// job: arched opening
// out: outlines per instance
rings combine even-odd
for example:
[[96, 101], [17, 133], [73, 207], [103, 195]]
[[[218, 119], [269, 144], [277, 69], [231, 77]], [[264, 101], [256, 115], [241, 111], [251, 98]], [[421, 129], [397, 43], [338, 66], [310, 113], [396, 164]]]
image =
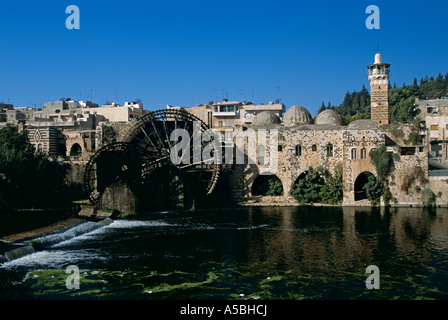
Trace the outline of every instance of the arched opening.
[[259, 175], [255, 180], [252, 186], [252, 196], [279, 196], [283, 195], [283, 187], [282, 183], [279, 178], [275, 175]]
[[355, 181], [354, 189], [355, 193], [355, 201], [358, 201], [363, 200], [368, 198], [365, 189], [364, 191], [364, 187], [369, 180], [370, 175], [371, 176], [375, 176], [370, 172], [366, 171], [367, 172], [362, 172], [357, 178]]
[[81, 146], [77, 143], [76, 143], [74, 144], [73, 144], [70, 150], [70, 156], [81, 156], [82, 152], [82, 150]]
[[301, 173], [296, 179], [294, 182], [294, 185], [298, 183], [300, 180], [305, 178], [308, 171], [304, 171], [306, 172]]

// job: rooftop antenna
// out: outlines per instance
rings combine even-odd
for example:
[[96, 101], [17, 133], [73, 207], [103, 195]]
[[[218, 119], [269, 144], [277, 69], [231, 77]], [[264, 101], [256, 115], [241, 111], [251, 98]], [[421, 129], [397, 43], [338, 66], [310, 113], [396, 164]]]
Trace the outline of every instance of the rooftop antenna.
[[280, 94], [280, 90], [282, 86], [281, 85], [274, 88], [278, 89], [278, 100], [280, 103], [281, 99]]
[[216, 103], [218, 101], [218, 97], [217, 93], [219, 89], [212, 89], [215, 91]]
[[[246, 89], [243, 89], [239, 90], [239, 95], [243, 96], [241, 97], [243, 98], [244, 96], [244, 92], [242, 92]], [[243, 100], [245, 99], [241, 99]]]

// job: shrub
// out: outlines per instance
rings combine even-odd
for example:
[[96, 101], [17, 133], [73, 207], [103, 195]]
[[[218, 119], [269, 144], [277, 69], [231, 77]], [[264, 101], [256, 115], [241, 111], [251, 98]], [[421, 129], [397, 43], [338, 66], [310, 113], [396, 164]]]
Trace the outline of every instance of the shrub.
[[425, 188], [422, 192], [421, 194], [422, 202], [425, 207], [435, 207], [436, 205], [436, 196], [432, 190], [428, 188]]
[[370, 156], [371, 160], [375, 167], [377, 172], [378, 178], [380, 181], [384, 181], [391, 171], [393, 167], [394, 161], [394, 156], [392, 153], [388, 152], [386, 147], [387, 146], [383, 145], [378, 149], [370, 151]]
[[300, 179], [291, 187], [291, 195], [300, 203], [316, 203], [337, 204], [342, 202], [343, 198], [343, 191], [342, 170], [339, 165], [332, 176], [326, 169], [320, 167], [316, 169], [310, 168], [302, 179]]
[[365, 190], [368, 199], [371, 201], [376, 203], [379, 202], [385, 190], [385, 187], [383, 183], [373, 175], [372, 175], [368, 177], [368, 182], [364, 185], [363, 190]]

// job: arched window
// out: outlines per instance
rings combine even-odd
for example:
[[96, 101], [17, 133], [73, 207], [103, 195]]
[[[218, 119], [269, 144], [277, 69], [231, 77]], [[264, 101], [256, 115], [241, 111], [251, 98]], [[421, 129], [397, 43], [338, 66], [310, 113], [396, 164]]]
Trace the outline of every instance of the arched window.
[[70, 156], [81, 156], [82, 152], [82, 150], [81, 146], [77, 143], [76, 143], [72, 145], [70, 152]]
[[367, 157], [367, 149], [363, 148], [362, 150], [361, 148], [361, 159], [366, 159]]
[[295, 148], [295, 152], [296, 156], [301, 156], [302, 154], [302, 147], [301, 145], [297, 145]]
[[260, 145], [258, 148], [258, 164], [262, 165], [265, 164], [265, 147], [264, 145]]
[[314, 145], [312, 145], [312, 151], [317, 151], [317, 147], [314, 143]]
[[351, 149], [351, 159], [357, 159], [357, 150], [358, 149], [355, 148]]
[[327, 151], [327, 156], [329, 157], [333, 157], [334, 152], [333, 151], [333, 146], [330, 142], [330, 144], [328, 144], [326, 149]]

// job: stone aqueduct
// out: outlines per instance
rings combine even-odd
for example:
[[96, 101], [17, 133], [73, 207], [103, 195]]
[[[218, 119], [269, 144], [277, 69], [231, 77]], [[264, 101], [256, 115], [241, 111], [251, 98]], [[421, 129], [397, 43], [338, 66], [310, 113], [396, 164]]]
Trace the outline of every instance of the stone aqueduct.
[[[369, 120], [358, 120], [344, 127], [338, 114], [328, 109], [313, 120], [308, 112], [304, 107], [293, 106], [286, 113], [282, 121], [271, 114], [259, 113], [251, 126], [234, 128], [234, 139], [245, 139], [244, 150], [247, 159], [252, 159], [251, 163], [239, 164], [210, 165], [203, 162], [195, 165], [177, 165], [172, 173], [182, 181], [180, 207], [186, 207], [186, 194], [197, 196], [202, 192], [211, 203], [230, 203], [262, 201], [295, 204], [296, 202], [290, 195], [291, 185], [311, 167], [316, 168], [320, 166], [334, 172], [337, 166], [342, 168], [344, 196], [343, 205], [370, 205], [370, 201], [357, 199], [357, 194], [362, 188], [364, 178], [369, 174], [376, 175], [376, 169], [369, 157], [370, 151], [383, 145], [387, 145], [388, 151], [400, 155], [387, 182], [392, 194], [392, 205], [422, 205], [420, 190], [429, 187], [438, 197], [438, 205], [444, 205], [448, 202], [445, 195], [446, 180], [428, 178], [428, 163], [427, 148], [423, 145], [406, 145], [406, 154], [402, 151], [409, 134], [416, 129], [411, 125], [381, 125]], [[162, 167], [169, 166], [170, 133], [177, 128], [183, 128], [192, 133], [192, 123], [196, 121], [201, 123], [201, 132], [207, 131], [208, 127], [197, 118], [185, 111], [179, 110], [161, 110], [147, 114], [117, 135], [121, 143], [133, 146], [147, 153], [143, 162], [139, 162], [139, 171], [148, 173], [148, 177]], [[261, 197], [254, 197], [252, 190], [255, 181], [261, 176], [275, 174], [283, 185], [283, 196], [268, 199]], [[101, 178], [97, 170], [101, 163], [97, 161], [102, 152], [111, 152], [111, 146], [105, 145], [91, 160], [86, 168], [85, 183], [88, 190], [101, 196], [105, 189], [98, 190], [98, 182]], [[403, 178], [412, 175], [413, 168], [421, 168], [426, 180], [412, 190], [402, 191]], [[268, 139], [273, 138], [279, 143], [274, 147], [266, 146], [261, 150], [258, 132], [266, 132]], [[262, 155], [266, 159], [278, 159], [274, 173], [271, 165], [259, 160]], [[121, 175], [128, 163], [121, 163], [117, 169]], [[390, 133], [397, 130], [404, 133], [399, 138]], [[248, 132], [256, 132], [256, 139], [251, 138]]]

